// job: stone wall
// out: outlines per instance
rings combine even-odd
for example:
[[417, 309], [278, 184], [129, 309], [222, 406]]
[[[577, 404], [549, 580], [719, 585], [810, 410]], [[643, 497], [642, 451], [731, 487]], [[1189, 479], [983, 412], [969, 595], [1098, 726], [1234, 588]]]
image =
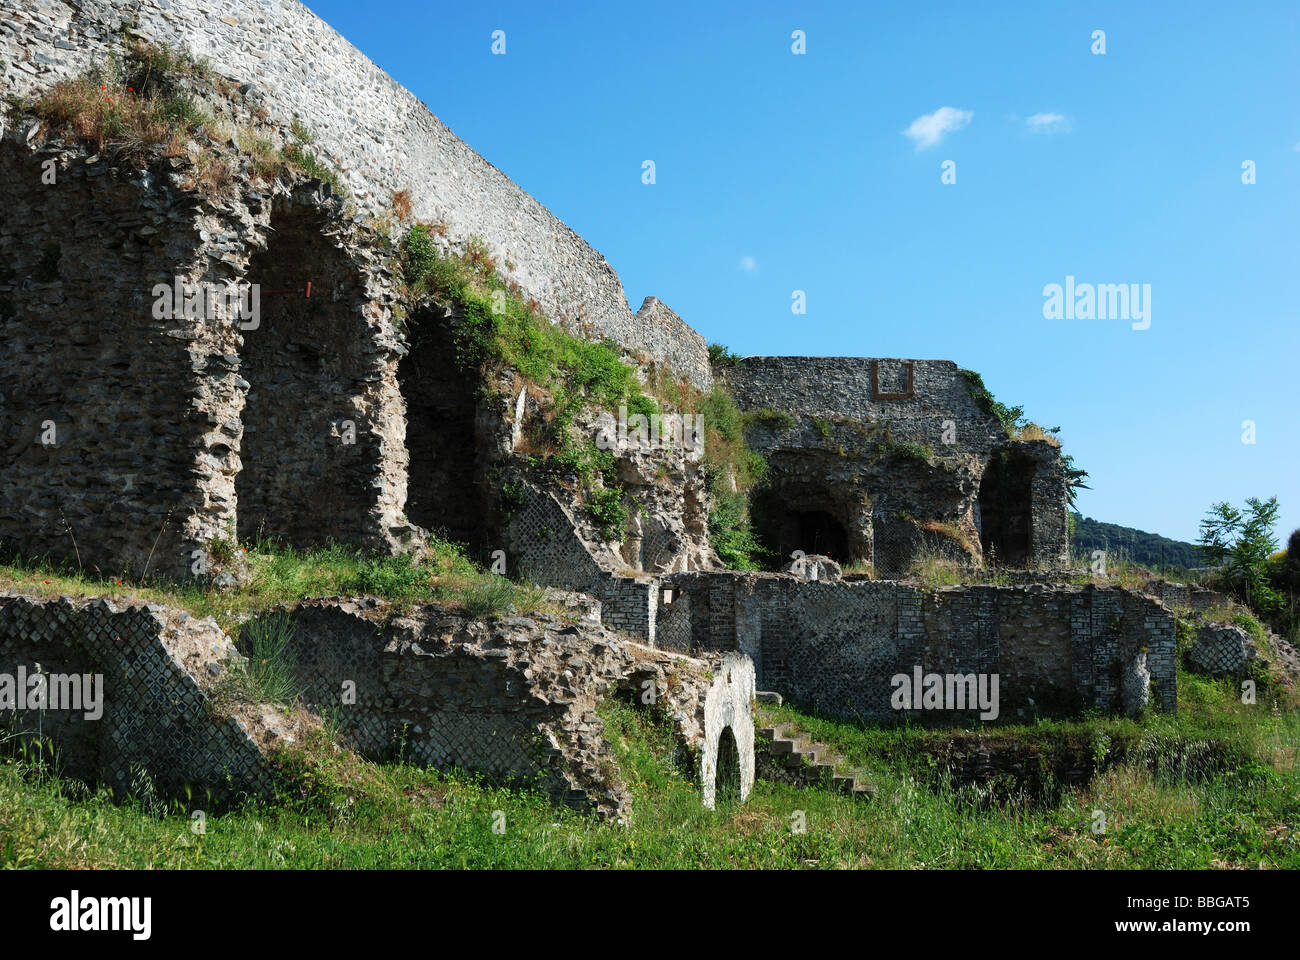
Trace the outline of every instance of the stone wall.
[[[306, 177], [204, 198], [183, 187], [182, 161], [127, 173], [34, 126], [0, 137], [0, 186], [28, 202], [6, 204], [0, 218], [0, 336], [9, 346], [0, 365], [0, 445], [6, 470], [0, 489], [0, 537], [28, 553], [73, 561], [87, 569], [186, 576], [220, 565], [213, 541], [267, 536], [305, 547], [335, 539], [386, 548], [396, 542], [406, 493], [405, 407], [396, 372], [402, 347], [391, 320], [392, 279], [336, 196]], [[160, 304], [157, 290], [215, 291], [255, 283], [264, 291], [259, 322], [246, 328], [220, 311], [185, 315], [183, 299]], [[44, 162], [54, 162], [55, 183], [41, 183]]]
[[[177, 573], [189, 567], [181, 523], [204, 506], [192, 472], [209, 446], [230, 450], [219, 420], [207, 421], [192, 398], [192, 363], [210, 371], [214, 380], [234, 379], [233, 368], [222, 362], [223, 347], [197, 354], [192, 340], [173, 323], [151, 319], [151, 286], [193, 271], [193, 212], [176, 192], [110, 174], [106, 162], [68, 164], [56, 185], [41, 185], [41, 156], [10, 138], [0, 144], [0, 192], [7, 198], [0, 212], [0, 466], [0, 537], [19, 543], [30, 553], [73, 558], [79, 553], [86, 567], [118, 572], [128, 565], [142, 570], [153, 550], [152, 572]], [[105, 255], [105, 238], [113, 236], [115, 251]], [[214, 528], [220, 524], [220, 506], [214, 509]], [[11, 202], [21, 196], [40, 202]]]
[[1001, 710], [1070, 709], [1088, 705], [1122, 709], [1119, 692], [1123, 673], [1143, 650], [1160, 709], [1177, 709], [1174, 622], [1168, 610], [1153, 598], [1118, 588], [1058, 586], [961, 586], [929, 590], [890, 581], [806, 581], [778, 574], [699, 573], [663, 578], [659, 592], [672, 589], [688, 614], [691, 651], [736, 649], [754, 660], [759, 689], [773, 690], [806, 707], [843, 718], [895, 719], [890, 678], [922, 668], [923, 673], [999, 674]]
[[756, 493], [754, 517], [765, 546], [786, 558], [794, 551], [827, 554], [841, 563], [870, 562], [879, 576], [903, 577], [918, 556], [932, 552], [965, 562], [996, 561], [999, 565], [1059, 567], [1068, 560], [1068, 523], [1065, 482], [1058, 447], [1049, 441], [1010, 441], [1000, 423], [975, 402], [966, 375], [951, 361], [826, 357], [747, 357], [721, 371], [740, 408], [752, 415], [746, 435], [751, 445], [769, 460], [767, 483]]
[[102, 63], [121, 31], [182, 48], [207, 59], [216, 71], [252, 89], [278, 123], [286, 127], [295, 115], [318, 135], [313, 148], [343, 173], [348, 190], [362, 209], [377, 214], [389, 207], [393, 191], [409, 191], [415, 218], [446, 224], [449, 242], [460, 249], [474, 236], [484, 239], [514, 281], [571, 330], [610, 339], [653, 360], [670, 362], [675, 370], [705, 386], [710, 376], [706, 357], [700, 362], [700, 338], [668, 312], [656, 318], [634, 317], [616, 272], [596, 250], [450, 131], [424, 105], [297, 0], [146, 0], [128, 5], [101, 0], [0, 0], [0, 78], [7, 92], [25, 95]]
[[194, 802], [270, 791], [271, 781], [265, 762], [265, 748], [282, 737], [290, 721], [259, 705], [226, 705], [217, 696], [217, 684], [238, 656], [233, 645], [213, 621], [156, 605], [64, 598], [48, 600], [6, 593], [0, 595], [0, 674], [16, 677], [20, 667], [30, 675], [37, 667], [47, 675], [102, 675], [102, 716], [89, 720], [81, 710], [0, 710], [0, 725], [53, 745], [60, 770], [73, 777], [110, 786], [119, 795], [149, 793], [175, 798], [191, 787]]
[[499, 782], [536, 784], [558, 801], [620, 820], [629, 816], [627, 787], [615, 777], [597, 706], [603, 698], [621, 694], [640, 706], [660, 706], [672, 719], [680, 743], [694, 758], [705, 804], [711, 807], [721, 731], [729, 727], [739, 748], [745, 795], [753, 777], [753, 666], [736, 653], [702, 659], [678, 656], [629, 642], [588, 620], [573, 622], [547, 615], [513, 616], [480, 621], [432, 604], [401, 613], [374, 599], [306, 601], [268, 614], [263, 624], [283, 617], [289, 625], [288, 661], [304, 687], [304, 703], [337, 723], [346, 741], [366, 756], [388, 759], [396, 757], [441, 768], [460, 767], [478, 771]]
[[[273, 631], [306, 708], [337, 725], [347, 743], [368, 757], [479, 771], [496, 782], [537, 785], [557, 800], [611, 819], [629, 816], [627, 787], [618, 778], [595, 706], [615, 694], [670, 716], [680, 746], [692, 759], [705, 804], [712, 807], [721, 747], [733, 750], [742, 800], [753, 781], [753, 665], [737, 653], [694, 659], [628, 642], [589, 620], [539, 615], [478, 620], [433, 604], [401, 613], [373, 598], [312, 600], [264, 614], [246, 624], [240, 642], [248, 649], [257, 631]], [[103, 676], [99, 715], [86, 718], [87, 710], [14, 709], [0, 697], [0, 730], [54, 746], [61, 769], [78, 778], [110, 785], [121, 794], [229, 798], [273, 790], [269, 753], [298, 739], [312, 717], [241, 699], [247, 690], [229, 684], [243, 658], [215, 622], [158, 605], [0, 594], [0, 694], [9, 679], [26, 674]]]
[[[1005, 434], [995, 418], [979, 409], [972, 397], [965, 376], [953, 361], [841, 357], [745, 357], [725, 370], [725, 380], [742, 410], [775, 409], [803, 418], [845, 418], [863, 423], [888, 422], [894, 439], [924, 442], [937, 451], [951, 445], [955, 452], [971, 452], [985, 455], [1006, 442]], [[954, 444], [944, 444], [944, 420], [955, 421]]]

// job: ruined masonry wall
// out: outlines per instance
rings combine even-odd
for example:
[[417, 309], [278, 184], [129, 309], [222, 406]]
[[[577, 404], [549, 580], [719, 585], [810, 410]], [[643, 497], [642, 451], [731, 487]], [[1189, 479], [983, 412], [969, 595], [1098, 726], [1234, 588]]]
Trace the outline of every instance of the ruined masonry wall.
[[[753, 781], [753, 665], [736, 653], [697, 660], [632, 644], [596, 624], [543, 615], [476, 620], [431, 604], [401, 615], [373, 598], [312, 600], [272, 613], [290, 630], [286, 653], [306, 705], [336, 724], [354, 748], [372, 757], [476, 770], [499, 782], [534, 781], [557, 800], [611, 819], [629, 815], [627, 787], [615, 775], [596, 706], [609, 695], [657, 690], [681, 746], [694, 755], [705, 805], [713, 802], [719, 742], [730, 727], [739, 751], [742, 799]], [[267, 757], [275, 748], [299, 741], [314, 721], [301, 710], [287, 715], [273, 704], [239, 702], [227, 680], [241, 655], [215, 622], [162, 606], [60, 597], [49, 599], [0, 592], [0, 673], [103, 674], [102, 715], [87, 720], [85, 711], [29, 710], [0, 713], [0, 732], [52, 744], [65, 773], [90, 782], [105, 782], [123, 795], [189, 796], [197, 805], [275, 789]]]
[[[796, 416], [825, 418], [844, 417], [864, 422], [879, 420], [888, 422], [896, 439], [923, 442], [938, 450], [944, 450], [942, 421], [952, 418], [956, 423], [957, 451], [984, 454], [1006, 442], [1006, 437], [996, 419], [980, 410], [970, 395], [965, 377], [953, 361], [876, 358], [782, 356], [778, 357], [746, 357], [726, 370], [725, 378], [741, 410], [776, 409]], [[873, 399], [872, 364], [876, 364], [878, 391], [883, 394], [906, 393], [906, 364], [912, 365], [912, 396], [901, 399]]]
[[702, 573], [665, 577], [659, 589], [676, 588], [680, 595], [671, 606], [686, 605], [692, 651], [735, 649], [754, 660], [759, 688], [776, 691], [805, 706], [842, 718], [897, 719], [890, 703], [891, 677], [920, 665], [926, 673], [998, 673], [1002, 709], [1024, 709], [1031, 697], [1039, 707], [1091, 705], [1118, 710], [1121, 669], [1144, 649], [1154, 683], [1153, 700], [1162, 710], [1176, 711], [1175, 629], [1172, 614], [1154, 598], [1120, 588], [964, 586], [927, 590], [892, 581], [807, 582], [783, 575]]
[[508, 519], [506, 526], [508, 568], [511, 573], [527, 580], [588, 594], [600, 602], [602, 623], [609, 628], [648, 645], [663, 646], [656, 641], [657, 580], [622, 576], [610, 572], [623, 566], [621, 558], [608, 544], [586, 543], [578, 534], [578, 525], [569, 509], [550, 493], [525, 480], [521, 485], [525, 502]]
[[222, 800], [240, 792], [261, 793], [272, 787], [259, 744], [281, 719], [253, 710], [236, 715], [215, 710], [211, 686], [236, 651], [214, 622], [153, 605], [118, 605], [105, 599], [79, 600], [63, 597], [51, 601], [0, 593], [0, 672], [15, 677], [20, 666], [30, 673], [38, 663], [46, 674], [103, 674], [102, 717], [87, 720], [82, 712], [44, 711], [0, 712], [0, 720], [15, 723], [18, 730], [56, 744], [61, 769], [72, 777], [104, 783], [123, 793], [138, 793], [145, 778], [159, 795], [175, 796], [190, 785], [197, 803], [209, 792]]
[[376, 214], [388, 207], [393, 191], [410, 190], [414, 217], [446, 223], [450, 242], [462, 247], [472, 235], [483, 238], [502, 262], [514, 264], [509, 276], [553, 316], [594, 336], [606, 337], [654, 359], [667, 359], [704, 388], [710, 379], [703, 339], [672, 314], [647, 323], [635, 320], [618, 276], [602, 255], [450, 131], [421, 102], [299, 2], [285, 0], [145, 0], [127, 5], [99, 0], [0, 0], [0, 87], [22, 96], [87, 71], [105, 58], [110, 42], [133, 12], [139, 11], [136, 29], [146, 39], [185, 48], [207, 59], [220, 74], [257, 87], [275, 121], [286, 126], [295, 114], [318, 135], [313, 148], [343, 172], [348, 190], [361, 208]]

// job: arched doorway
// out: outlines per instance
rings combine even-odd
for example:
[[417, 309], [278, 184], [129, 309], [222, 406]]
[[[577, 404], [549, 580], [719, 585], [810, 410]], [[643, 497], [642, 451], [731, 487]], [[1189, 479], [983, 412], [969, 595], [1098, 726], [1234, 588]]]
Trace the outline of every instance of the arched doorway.
[[719, 736], [715, 769], [715, 808], [739, 802], [741, 797], [741, 775], [739, 751], [735, 736], [730, 726], [725, 726]]
[[478, 474], [475, 424], [477, 385], [459, 366], [447, 323], [438, 310], [426, 309], [413, 313], [408, 331], [409, 351], [399, 364], [398, 379], [406, 411], [406, 445], [409, 457], [405, 516], [413, 523], [453, 541], [468, 544], [477, 555], [486, 535], [479, 485], [471, 481]]
[[303, 547], [364, 539], [374, 498], [372, 443], [363, 428], [356, 400], [362, 389], [368, 330], [359, 306], [362, 294], [358, 275], [345, 253], [323, 234], [324, 216], [312, 208], [283, 201], [273, 216], [268, 246], [249, 261], [248, 281], [260, 286], [260, 316], [256, 327], [243, 330], [240, 375], [249, 385], [242, 416], [241, 469], [235, 480], [238, 538], [252, 542], [265, 538]]
[[1024, 566], [1032, 558], [1032, 485], [1034, 466], [1030, 460], [1013, 450], [1003, 449], [992, 457], [981, 480], [978, 497], [981, 545], [987, 561], [1006, 566]]
[[772, 553], [780, 565], [786, 563], [795, 551], [825, 555], [843, 564], [853, 562], [849, 531], [844, 522], [833, 512], [814, 500], [802, 509], [799, 497], [774, 490], [764, 490], [756, 493], [752, 513], [754, 528], [764, 548]]

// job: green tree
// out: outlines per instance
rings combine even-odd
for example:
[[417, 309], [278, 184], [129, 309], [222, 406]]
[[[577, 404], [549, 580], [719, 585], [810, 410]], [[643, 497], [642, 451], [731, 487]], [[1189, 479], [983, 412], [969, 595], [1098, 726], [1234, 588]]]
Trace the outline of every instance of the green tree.
[[1225, 502], [1214, 503], [1201, 523], [1200, 547], [1208, 563], [1220, 567], [1229, 583], [1240, 590], [1247, 604], [1260, 611], [1276, 609], [1283, 598], [1268, 585], [1269, 557], [1278, 549], [1278, 541], [1273, 531], [1279, 510], [1276, 496], [1264, 501], [1256, 497], [1246, 499], [1246, 509], [1242, 511]]

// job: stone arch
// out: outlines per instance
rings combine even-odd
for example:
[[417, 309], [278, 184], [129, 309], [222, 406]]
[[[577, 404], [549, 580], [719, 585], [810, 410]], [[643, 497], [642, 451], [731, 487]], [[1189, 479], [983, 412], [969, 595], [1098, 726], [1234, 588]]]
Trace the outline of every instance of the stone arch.
[[986, 559], [1007, 566], [1023, 566], [1032, 559], [1032, 487], [1035, 466], [1032, 461], [1015, 450], [1004, 448], [993, 455], [981, 477], [978, 496], [978, 523], [982, 550]]
[[717, 757], [715, 767], [715, 803], [727, 804], [739, 802], [741, 798], [741, 774], [740, 755], [736, 737], [730, 725], [724, 727], [720, 733], [717, 748]]
[[783, 565], [795, 551], [828, 556], [844, 565], [871, 557], [870, 526], [861, 522], [862, 508], [857, 503], [833, 497], [827, 491], [814, 489], [806, 483], [784, 483], [779, 481], [755, 492], [753, 502], [753, 514], [755, 529], [764, 547], [775, 554]]
[[398, 364], [398, 381], [405, 408], [405, 442], [408, 455], [406, 517], [410, 522], [455, 541], [469, 544], [475, 553], [481, 552], [486, 537], [482, 490], [478, 483], [467, 482], [468, 477], [480, 475], [476, 426], [478, 409], [476, 381], [459, 366], [447, 319], [439, 309], [431, 307], [413, 313], [408, 330], [409, 350]]
[[157, 302], [155, 287], [192, 274], [197, 259], [192, 225], [176, 217], [145, 229], [142, 209], [165, 209], [176, 200], [163, 187], [108, 173], [109, 161], [97, 158], [59, 159], [56, 180], [44, 184], [42, 155], [10, 136], [0, 148], [0, 366], [0, 457], [5, 462], [0, 483], [0, 541], [24, 554], [78, 562], [88, 568], [179, 576], [187, 574], [191, 561], [183, 527], [191, 518], [219, 513], [222, 507], [205, 497], [195, 474], [195, 451], [212, 428], [194, 395], [194, 342], [177, 335], [182, 324]]
[[747, 657], [737, 653], [729, 653], [714, 662], [712, 682], [704, 700], [704, 740], [700, 770], [702, 801], [707, 808], [714, 809], [719, 798], [727, 801], [729, 796], [739, 803], [747, 799], [754, 781], [754, 726], [752, 706], [755, 689], [754, 663]]
[[378, 457], [365, 414], [367, 356], [372, 352], [371, 335], [363, 313], [365, 286], [361, 273], [338, 243], [325, 235], [326, 213], [311, 205], [280, 198], [273, 209], [267, 246], [249, 260], [248, 281], [259, 286], [260, 315], [255, 326], [244, 330], [240, 375], [248, 387], [242, 414], [241, 468], [235, 479], [238, 536], [243, 540], [274, 539], [300, 547], [369, 539], [376, 493], [372, 485]]

